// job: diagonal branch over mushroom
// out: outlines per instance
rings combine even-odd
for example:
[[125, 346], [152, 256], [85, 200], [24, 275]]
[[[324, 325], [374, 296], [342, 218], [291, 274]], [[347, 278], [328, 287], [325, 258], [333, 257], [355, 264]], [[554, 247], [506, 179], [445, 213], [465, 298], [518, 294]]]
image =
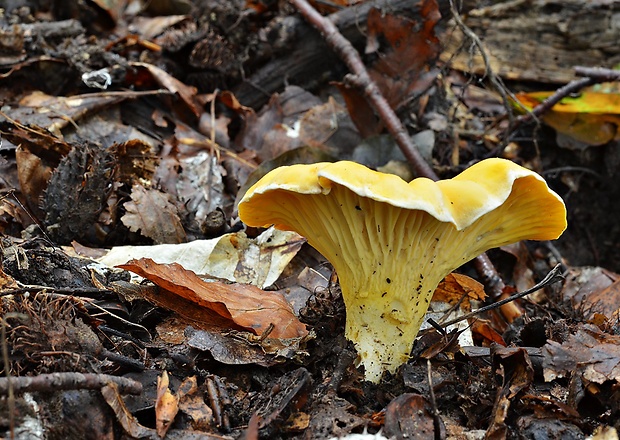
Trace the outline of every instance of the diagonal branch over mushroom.
[[249, 226], [274, 226], [279, 229], [297, 231], [332, 263], [338, 275], [346, 307], [346, 336], [354, 343], [367, 380], [378, 382], [384, 371], [393, 372], [407, 360], [432, 295], [439, 282], [450, 272], [488, 249], [527, 239], [546, 240], [558, 238], [566, 227], [566, 209], [561, 199], [538, 174], [504, 159], [488, 159], [474, 165], [453, 179], [435, 182], [420, 177], [408, 183], [396, 176], [380, 173], [353, 162], [320, 163], [276, 168], [250, 188], [239, 204], [239, 217]]

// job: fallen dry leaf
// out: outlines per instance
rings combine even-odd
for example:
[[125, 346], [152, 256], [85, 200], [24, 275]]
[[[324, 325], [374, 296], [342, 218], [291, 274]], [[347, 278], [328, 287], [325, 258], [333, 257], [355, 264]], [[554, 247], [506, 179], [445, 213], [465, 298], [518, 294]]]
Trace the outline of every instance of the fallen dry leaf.
[[40, 91], [34, 91], [20, 99], [20, 106], [11, 113], [13, 117], [31, 126], [37, 126], [43, 128], [62, 139], [63, 135], [62, 130], [67, 127], [80, 121], [87, 116], [119, 103], [128, 97], [117, 93], [101, 93], [89, 95], [78, 95], [70, 97], [52, 96]]
[[192, 376], [185, 379], [179, 387], [178, 391], [179, 403], [179, 409], [191, 419], [191, 424], [193, 429], [203, 431], [208, 431], [213, 422], [213, 410], [204, 402], [203, 393], [198, 389], [196, 376]]
[[0, 268], [0, 291], [6, 291], [11, 289], [15, 289], [19, 287], [18, 283], [15, 280], [12, 276], [8, 275]]
[[179, 409], [179, 398], [171, 393], [169, 386], [169, 380], [167, 372], [165, 370], [160, 377], [157, 378], [157, 397], [155, 405], [156, 423], [156, 430], [158, 435], [163, 439], [174, 420]]
[[595, 429], [594, 434], [590, 438], [593, 440], [618, 440], [619, 436], [617, 431], [614, 427], [606, 426], [601, 425]]
[[[432, 319], [440, 323], [457, 318], [471, 311], [471, 300], [478, 301], [485, 299], [484, 287], [477, 281], [467, 276], [455, 273], [451, 273], [445, 277], [436, 289], [433, 295], [429, 309], [426, 315], [426, 319]], [[470, 326], [467, 321], [462, 321], [453, 325], [446, 327], [446, 331], [450, 332], [454, 330], [458, 330], [458, 341], [461, 346], [473, 346], [473, 341]], [[430, 324], [424, 323], [422, 329], [428, 328]]]
[[200, 151], [193, 155], [179, 159], [179, 163], [183, 172], [175, 178], [177, 198], [195, 223], [191, 226], [198, 228], [204, 223], [209, 213], [228, 204], [224, 189], [223, 177], [226, 173], [224, 169], [218, 162], [217, 157], [206, 151]]
[[152, 39], [162, 34], [169, 28], [179, 23], [191, 21], [191, 17], [184, 15], [168, 15], [164, 16], [145, 17], [139, 16], [135, 17], [133, 21], [133, 25], [135, 28], [138, 35], [145, 39]]
[[477, 336], [477, 340], [483, 339], [480, 345], [485, 346], [489, 346], [494, 343], [503, 346], [507, 345], [500, 333], [497, 332], [489, 320], [482, 319], [478, 318], [478, 319], [473, 320], [470, 327], [473, 334]]
[[486, 439], [498, 440], [507, 438], [509, 427], [507, 423], [510, 408], [513, 401], [518, 401], [518, 396], [530, 387], [534, 378], [534, 370], [531, 361], [527, 352], [524, 348], [518, 347], [499, 347], [493, 351], [493, 362], [496, 370], [502, 377], [502, 386], [498, 391], [496, 398], [490, 425], [487, 431]]
[[229, 281], [255, 285], [261, 288], [273, 285], [305, 242], [304, 238], [293, 232], [269, 228], [254, 239], [247, 238], [244, 232], [231, 233], [209, 240], [195, 240], [187, 243], [146, 246], [115, 246], [97, 260], [101, 263], [110, 266], [124, 264], [132, 259], [149, 258], [160, 264], [177, 263], [199, 275], [204, 275]]
[[477, 281], [465, 275], [455, 273], [451, 273], [445, 277], [443, 281], [437, 287], [433, 295], [433, 301], [447, 302], [453, 305], [460, 303], [461, 308], [467, 311], [471, 311], [470, 300], [483, 301], [486, 296], [483, 285]]
[[570, 335], [564, 343], [549, 341], [542, 349], [543, 356], [544, 378], [548, 381], [577, 374], [589, 381], [601, 384], [609, 380], [620, 381], [620, 336], [604, 333], [596, 326], [589, 324], [585, 324], [578, 329], [576, 333]]
[[181, 222], [179, 218], [177, 208], [171, 201], [168, 195], [155, 189], [146, 189], [142, 186], [137, 184], [132, 187], [131, 200], [125, 203], [126, 214], [120, 220], [133, 232], [139, 232], [144, 236], [152, 239], [156, 244], [167, 243], [180, 243], [186, 241], [186, 236]]
[[249, 239], [243, 234], [228, 234], [220, 238], [208, 258], [207, 262], [211, 273], [218, 274], [215, 276], [240, 283], [251, 284], [261, 287], [271, 286], [275, 283], [281, 274], [306, 241], [307, 240], [294, 232], [288, 231], [281, 231], [270, 228], [254, 239]]
[[[563, 99], [542, 116], [543, 121], [559, 132], [573, 138], [582, 143], [594, 146], [602, 145], [620, 137], [618, 130], [620, 123], [620, 94], [614, 93], [602, 93], [587, 91], [583, 91], [575, 96], [568, 96]], [[551, 96], [555, 92], [540, 92], [524, 93], [516, 93], [516, 97], [529, 111]]]
[[126, 406], [123, 399], [118, 390], [118, 387], [115, 383], [111, 382], [101, 389], [101, 393], [107, 403], [111, 408], [115, 415], [117, 420], [127, 434], [133, 438], [154, 438], [155, 431], [140, 424]]
[[53, 167], [44, 160], [27, 149], [20, 146], [15, 151], [15, 156], [17, 167], [17, 172], [20, 184], [21, 192], [25, 197], [29, 208], [40, 218], [44, 217], [45, 213], [41, 208], [40, 203], [53, 172]]
[[591, 320], [598, 314], [604, 315], [608, 320], [613, 318], [620, 313], [620, 275], [600, 267], [575, 267], [569, 269], [561, 294], [563, 301], [568, 303], [579, 313], [586, 319]]
[[135, 78], [128, 78], [128, 82], [134, 82], [138, 84], [146, 82], [145, 78], [140, 76], [140, 73], [148, 72], [151, 77], [150, 79], [154, 81], [160, 86], [171, 92], [176, 94], [180, 97], [180, 101], [185, 104], [185, 109], [190, 111], [195, 118], [199, 118], [201, 111], [195, 100], [197, 90], [195, 87], [189, 86], [180, 81], [165, 71], [151, 64], [140, 62], [131, 62], [130, 65], [138, 70], [143, 70], [135, 74]]
[[[406, 393], [392, 400], [387, 407], [385, 413], [385, 434], [390, 438], [411, 438], [415, 439], [432, 438], [434, 433], [441, 438], [445, 435], [445, 428], [442, 424], [441, 419], [433, 417], [433, 411], [431, 405], [424, 396], [418, 394]], [[439, 423], [438, 430], [435, 427], [435, 420]]]
[[[295, 315], [289, 303], [277, 292], [264, 291], [252, 285], [230, 284], [219, 282], [205, 282], [194, 273], [177, 264], [158, 264], [149, 258], [131, 261], [119, 267], [133, 272], [151, 281], [177, 298], [183, 299], [208, 312], [215, 313], [226, 322], [236, 328], [240, 327], [255, 334], [260, 335], [272, 326], [274, 327], [268, 335], [272, 338], [295, 338], [307, 336], [308, 331]], [[180, 301], [169, 301], [167, 307], [183, 315], [185, 305]]]

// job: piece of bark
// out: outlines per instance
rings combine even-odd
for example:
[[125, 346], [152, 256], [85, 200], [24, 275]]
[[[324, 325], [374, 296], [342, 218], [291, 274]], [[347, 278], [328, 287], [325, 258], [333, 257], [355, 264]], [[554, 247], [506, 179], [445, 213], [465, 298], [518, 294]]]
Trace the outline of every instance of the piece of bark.
[[110, 192], [116, 160], [109, 151], [99, 146], [89, 143], [75, 146], [68, 155], [63, 158], [50, 179], [43, 202], [43, 210], [46, 214], [45, 224], [48, 235], [58, 244], [66, 244], [76, 240], [86, 243], [99, 243], [97, 219], [106, 206], [106, 201]]
[[[532, 81], [551, 83], [566, 83], [575, 78], [574, 66], [597, 66], [611, 68], [620, 62], [620, 0], [503, 0], [490, 6], [471, 10], [462, 17], [465, 23], [482, 41], [490, 60], [491, 67], [497, 75], [509, 80]], [[465, 41], [461, 32], [454, 24], [449, 24], [445, 35], [440, 38], [446, 47], [441, 57], [446, 62], [457, 53], [450, 63], [453, 68], [481, 75], [485, 73], [485, 66], [478, 51], [473, 57], [470, 52], [471, 42]]]

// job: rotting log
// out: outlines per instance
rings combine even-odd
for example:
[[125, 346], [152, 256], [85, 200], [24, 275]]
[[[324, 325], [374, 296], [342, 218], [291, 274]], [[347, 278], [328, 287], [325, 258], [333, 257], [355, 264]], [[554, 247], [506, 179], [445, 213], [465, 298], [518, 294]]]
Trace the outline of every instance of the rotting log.
[[[509, 80], [532, 81], [548, 83], [566, 83], [575, 78], [574, 66], [595, 66], [611, 68], [620, 62], [620, 0], [502, 0], [490, 6], [471, 10], [462, 16], [466, 25], [481, 39], [489, 57], [491, 67], [496, 75]], [[473, 56], [469, 50], [471, 43], [464, 40], [462, 32], [451, 22], [446, 27], [447, 31], [441, 39], [446, 48], [441, 57], [443, 61], [450, 61], [453, 68], [481, 75], [486, 71], [481, 55], [476, 51]]]

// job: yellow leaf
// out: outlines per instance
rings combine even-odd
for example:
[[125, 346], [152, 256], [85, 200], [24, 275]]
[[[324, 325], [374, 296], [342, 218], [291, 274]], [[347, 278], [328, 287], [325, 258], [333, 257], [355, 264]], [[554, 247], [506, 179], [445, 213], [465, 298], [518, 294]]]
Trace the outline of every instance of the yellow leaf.
[[[620, 137], [620, 94], [613, 93], [583, 92], [578, 96], [564, 98], [549, 111], [542, 116], [542, 120], [557, 131], [588, 145], [602, 145]], [[536, 92], [532, 93], [517, 93], [517, 98], [522, 105], [531, 110], [553, 94], [553, 92]]]

